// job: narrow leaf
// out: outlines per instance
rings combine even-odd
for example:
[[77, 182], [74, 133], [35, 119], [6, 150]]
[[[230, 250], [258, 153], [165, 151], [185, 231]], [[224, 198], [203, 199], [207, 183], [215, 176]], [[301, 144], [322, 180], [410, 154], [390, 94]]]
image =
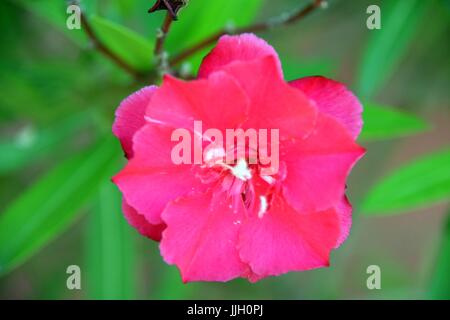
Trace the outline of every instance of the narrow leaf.
[[90, 17], [90, 21], [97, 35], [105, 45], [130, 65], [141, 71], [148, 70], [152, 67], [152, 57], [154, 44], [139, 34], [125, 27], [100, 17], [94, 15]]
[[177, 268], [165, 266], [160, 277], [161, 279], [158, 289], [152, 297], [153, 299], [162, 300], [181, 300], [188, 299], [193, 293], [193, 284], [187, 284], [183, 283], [180, 279], [180, 274]]
[[332, 78], [336, 70], [336, 66], [334, 65], [332, 61], [326, 60], [301, 61], [297, 59], [293, 58], [282, 58], [282, 63], [284, 76], [287, 81], [295, 80], [302, 77], [313, 76], [319, 75], [327, 77]]
[[109, 168], [111, 162], [117, 151], [112, 140], [108, 138], [92, 148], [62, 163], [37, 181], [15, 200], [9, 206], [0, 216], [0, 274], [4, 274], [24, 261], [39, 250], [43, 246], [64, 231], [76, 218], [85, 204], [94, 194]]
[[[168, 37], [167, 42], [169, 52], [178, 52], [197, 43], [212, 34], [226, 27], [233, 27], [246, 25], [254, 19], [262, 3], [262, 0], [246, 0], [244, 4], [242, 0], [216, 0], [212, 1], [190, 1], [184, 10], [181, 11], [179, 21], [173, 24], [172, 29]], [[193, 71], [196, 71], [208, 49], [199, 52], [193, 56], [188, 60], [192, 65]]]
[[2, 156], [0, 159], [0, 174], [8, 173], [20, 169], [45, 157], [58, 150], [58, 146], [66, 145], [71, 136], [76, 132], [86, 128], [90, 121], [87, 114], [83, 113], [65, 119], [46, 128], [36, 129], [31, 126], [25, 126], [18, 132], [14, 136], [0, 139], [0, 153]]
[[[7, 62], [0, 75], [0, 108], [6, 114], [8, 119], [17, 119], [31, 121], [39, 126], [49, 126], [54, 123], [86, 110], [92, 110], [92, 106], [88, 106], [92, 100], [86, 92], [88, 88], [92, 91], [99, 86], [99, 76], [85, 71], [83, 64], [70, 64], [67, 60], [53, 57], [45, 60], [39, 59], [39, 63], [33, 63], [33, 58], [28, 62], [23, 59], [22, 63], [17, 65]], [[94, 96], [99, 96], [97, 92]]]
[[77, 29], [69, 30], [67, 27], [66, 22], [69, 16], [67, 13], [68, 6], [67, 1], [43, 0], [17, 0], [15, 1], [24, 8], [28, 10], [54, 27], [58, 30], [65, 34], [71, 40], [77, 44], [83, 46], [87, 44], [87, 38], [83, 29]]
[[367, 46], [363, 55], [359, 70], [358, 93], [365, 98], [369, 98], [373, 96], [384, 82], [393, 74], [400, 60], [410, 46], [420, 23], [424, 16], [424, 14], [432, 1], [409, 0], [407, 1], [391, 1], [381, 6], [381, 29], [369, 31], [370, 35]]
[[403, 112], [390, 107], [385, 107], [372, 104], [364, 104], [363, 118], [364, 122], [363, 130], [360, 137], [361, 140], [372, 140], [389, 139], [414, 134], [425, 130], [428, 126], [424, 121], [414, 115]]
[[135, 250], [133, 241], [134, 231], [127, 223], [121, 211], [121, 195], [111, 182], [108, 181], [101, 186], [94, 210], [90, 211], [88, 234], [86, 246], [87, 256], [87, 263], [86, 272], [88, 280], [87, 286], [88, 290], [88, 298], [93, 299], [131, 299], [135, 298], [135, 272], [134, 268]]
[[412, 209], [428, 206], [432, 204], [450, 199], [450, 148], [424, 157], [396, 170], [376, 184], [371, 190], [363, 203], [362, 210], [365, 214], [372, 215], [393, 214]]
[[450, 215], [449, 215], [443, 230], [442, 240], [436, 263], [436, 266], [432, 276], [430, 295], [430, 299], [450, 299], [450, 235]]

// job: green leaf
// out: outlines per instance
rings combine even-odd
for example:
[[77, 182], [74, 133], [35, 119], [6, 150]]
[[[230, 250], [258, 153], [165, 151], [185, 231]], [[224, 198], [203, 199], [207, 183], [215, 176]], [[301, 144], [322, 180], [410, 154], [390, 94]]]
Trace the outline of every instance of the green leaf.
[[21, 23], [17, 23], [23, 16], [21, 10], [15, 5], [7, 1], [0, 1], [0, 30], [5, 30], [14, 24], [14, 32], [2, 32], [0, 35], [0, 42], [7, 45], [2, 46], [2, 50], [0, 52], [0, 67], [3, 73], [4, 66], [11, 64], [17, 65], [22, 62], [23, 56], [17, 54], [17, 49], [22, 43], [21, 39], [26, 35], [26, 28]]
[[[216, 0], [212, 1], [189, 1], [189, 3], [180, 13], [179, 21], [175, 22], [167, 39], [167, 47], [170, 53], [179, 52], [195, 44], [227, 26], [244, 26], [251, 22], [255, 17], [262, 3], [262, 0], [246, 0], [244, 4], [242, 0]], [[202, 59], [205, 55], [209, 48], [197, 53], [188, 60], [192, 65], [193, 71], [196, 71]]]
[[445, 224], [442, 237], [442, 241], [438, 255], [435, 269], [432, 275], [431, 286], [429, 294], [431, 299], [450, 299], [450, 272], [449, 274], [450, 266], [450, 215], [449, 215]]
[[73, 41], [77, 44], [84, 47], [87, 43], [87, 38], [85, 34], [84, 30], [80, 29], [69, 30], [66, 25], [66, 21], [69, 16], [67, 13], [67, 8], [68, 6], [66, 1], [44, 0], [16, 0], [17, 3], [37, 16], [47, 22], [52, 26], [66, 35], [69, 39]]
[[63, 162], [38, 180], [16, 199], [10, 205], [0, 216], [0, 274], [4, 274], [17, 266], [38, 251], [42, 247], [61, 233], [79, 216], [81, 210], [94, 194], [110, 168], [111, 161], [118, 152], [112, 139], [108, 137], [107, 139], [94, 146], [93, 148], [81, 153], [74, 157]]
[[363, 118], [364, 122], [363, 128], [360, 139], [365, 141], [370, 140], [390, 139], [392, 138], [415, 134], [425, 130], [429, 127], [423, 120], [411, 114], [396, 110], [390, 107], [379, 106], [372, 104], [364, 104]]
[[395, 214], [404, 211], [427, 206], [450, 198], [450, 148], [427, 156], [398, 169], [377, 183], [369, 193], [363, 203], [362, 210], [365, 214], [372, 215]]
[[131, 299], [135, 298], [135, 256], [133, 238], [135, 232], [127, 223], [122, 213], [121, 206], [121, 195], [112, 183], [108, 181], [101, 186], [94, 210], [90, 214], [86, 247], [87, 255], [87, 261], [86, 272], [88, 280], [87, 287], [88, 299]]
[[152, 68], [153, 54], [154, 43], [148, 40], [137, 33], [125, 27], [105, 19], [98, 16], [92, 15], [90, 18], [90, 22], [96, 34], [106, 46], [130, 65], [141, 71], [146, 71]]
[[3, 68], [0, 77], [0, 108], [7, 116], [6, 118], [31, 120], [40, 125], [50, 125], [51, 122], [60, 121], [64, 118], [88, 108], [89, 101], [86, 102], [85, 88], [94, 88], [98, 85], [97, 76], [84, 72], [81, 61], [79, 65], [68, 64], [67, 60], [63, 60], [56, 58], [49, 60], [44, 60], [40, 59], [38, 63], [24, 61], [18, 65], [9, 64]]
[[0, 93], [0, 109], [4, 110], [6, 114], [10, 115], [12, 118], [19, 117], [33, 120], [37, 122], [45, 122], [48, 118], [52, 118], [63, 108], [54, 108], [50, 110], [48, 102], [51, 98], [44, 95], [42, 91], [31, 84], [31, 82], [16, 71], [15, 73], [10, 72], [6, 72], [0, 76], [0, 85], [2, 89]]
[[[152, 58], [154, 43], [126, 27], [93, 14], [89, 16], [89, 11], [93, 11], [94, 4], [89, 1], [83, 1], [82, 6], [83, 12], [88, 14], [89, 21], [100, 40], [112, 51], [120, 57], [131, 66], [141, 71], [148, 71], [152, 66]], [[83, 28], [79, 29], [69, 30], [66, 25], [66, 21], [69, 16], [66, 11], [67, 7], [66, 1], [43, 0], [17, 0], [19, 4], [39, 17], [43, 19], [58, 30], [62, 32], [77, 44], [84, 47], [88, 44], [87, 37]]]
[[4, 138], [0, 139], [0, 153], [2, 156], [0, 159], [0, 174], [8, 173], [22, 168], [43, 158], [53, 152], [57, 152], [59, 146], [67, 144], [68, 140], [74, 133], [86, 128], [90, 121], [90, 119], [86, 113], [82, 113], [65, 119], [46, 128], [36, 129], [31, 126], [27, 126], [22, 129], [12, 137]]
[[426, 10], [433, 1], [411, 0], [406, 1], [390, 1], [381, 6], [381, 30], [368, 30], [370, 37], [362, 58], [359, 69], [358, 86], [358, 93], [365, 98], [369, 98], [373, 96], [381, 86], [394, 72], [402, 57], [410, 46], [421, 21], [424, 18]]
[[198, 284], [187, 284], [182, 282], [179, 270], [174, 267], [165, 266], [162, 271], [162, 273], [160, 276], [160, 283], [156, 291], [154, 291], [154, 295], [150, 298], [158, 300], [183, 300], [188, 299], [194, 294], [195, 290], [194, 286], [198, 286]]
[[299, 59], [289, 58], [281, 58], [282, 62], [284, 77], [287, 81], [295, 80], [302, 77], [313, 76], [319, 75], [331, 78], [334, 76], [336, 68], [332, 61], [324, 60], [302, 61], [297, 60]]

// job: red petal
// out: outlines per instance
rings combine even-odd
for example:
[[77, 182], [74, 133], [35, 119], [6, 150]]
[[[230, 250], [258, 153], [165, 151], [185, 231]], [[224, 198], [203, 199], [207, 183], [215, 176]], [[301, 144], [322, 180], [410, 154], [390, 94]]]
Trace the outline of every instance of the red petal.
[[165, 224], [154, 225], [149, 223], [144, 216], [140, 214], [133, 208], [124, 200], [123, 201], [122, 208], [125, 216], [129, 224], [135, 228], [143, 235], [151, 239], [157, 241], [161, 241], [162, 233], [165, 228]]
[[313, 77], [308, 77], [296, 80], [290, 83], [294, 87], [301, 90], [303, 92], [311, 99], [315, 101], [320, 111], [332, 116], [342, 123], [349, 131], [351, 133], [352, 137], [356, 139], [361, 131], [363, 122], [362, 119], [362, 105], [353, 93], [346, 88], [343, 84], [333, 80], [318, 76]]
[[127, 202], [146, 218], [150, 223], [158, 225], [162, 222], [160, 215], [168, 202], [181, 196], [186, 195], [197, 190], [202, 190], [207, 187], [200, 182], [192, 170], [192, 166], [188, 165], [174, 165], [171, 159], [171, 152], [172, 146], [171, 137], [172, 129], [148, 124], [137, 133], [134, 137], [134, 156], [120, 173], [116, 175], [113, 179], [123, 194]]
[[336, 212], [331, 209], [322, 212], [300, 213], [296, 212], [279, 194], [274, 199], [269, 209], [262, 217], [254, 216], [250, 217], [242, 226], [240, 233], [238, 250], [242, 261], [249, 264], [250, 268], [256, 274], [249, 279], [255, 281], [262, 277], [281, 274], [291, 271], [299, 271], [329, 266], [329, 254], [334, 247], [339, 234], [339, 222]]
[[132, 137], [138, 130], [144, 126], [145, 122], [144, 115], [145, 115], [145, 111], [153, 95], [158, 88], [155, 86], [148, 86], [134, 93], [122, 101], [116, 112], [116, 118], [113, 127], [113, 132], [119, 139], [123, 149], [127, 157], [131, 158], [133, 154], [132, 145]]
[[240, 276], [247, 271], [248, 267], [240, 261], [236, 246], [240, 226], [243, 216], [240, 210], [235, 212], [229, 207], [229, 202], [225, 200], [225, 193], [213, 195], [209, 193], [178, 200], [168, 205], [162, 216], [167, 226], [160, 246], [162, 255], [167, 263], [177, 265], [181, 273], [183, 282], [198, 281], [227, 281]]
[[193, 120], [202, 120], [204, 129], [211, 128], [222, 129], [238, 127], [240, 123], [244, 122], [247, 118], [248, 112], [248, 99], [243, 91], [235, 80], [225, 73], [216, 73], [207, 79], [186, 82], [169, 76], [165, 76], [162, 86], [154, 96], [146, 113], [146, 119], [151, 122], [155, 122], [175, 128], [185, 128], [193, 131]]
[[340, 203], [335, 207], [340, 223], [340, 232], [335, 248], [338, 248], [347, 238], [350, 232], [350, 230], [352, 223], [352, 207], [346, 196], [344, 196]]
[[291, 144], [285, 144], [281, 152], [281, 161], [285, 161], [287, 168], [287, 175], [283, 183], [283, 192], [288, 202], [300, 212], [307, 211], [320, 211], [337, 205], [341, 200], [344, 194], [347, 176], [355, 163], [364, 154], [365, 150], [354, 142], [346, 129], [330, 116], [320, 113], [313, 133], [304, 140], [298, 140]]
[[280, 129], [280, 138], [293, 137], [302, 137], [308, 134], [312, 130], [317, 113], [317, 109], [303, 93], [286, 83], [278, 73], [276, 61], [273, 57], [270, 56], [250, 62], [230, 64], [223, 68], [224, 72], [233, 76], [240, 84], [250, 99], [250, 109], [249, 120], [243, 125], [247, 128], [264, 129]]
[[205, 78], [214, 72], [221, 70], [225, 66], [231, 63], [238, 62], [243, 62], [255, 60], [269, 56], [273, 57], [276, 62], [277, 70], [282, 79], [283, 75], [281, 65], [277, 54], [273, 47], [269, 45], [266, 41], [252, 34], [240, 34], [242, 35], [233, 36], [225, 35], [220, 38], [215, 48], [205, 57], [199, 70], [199, 78]]

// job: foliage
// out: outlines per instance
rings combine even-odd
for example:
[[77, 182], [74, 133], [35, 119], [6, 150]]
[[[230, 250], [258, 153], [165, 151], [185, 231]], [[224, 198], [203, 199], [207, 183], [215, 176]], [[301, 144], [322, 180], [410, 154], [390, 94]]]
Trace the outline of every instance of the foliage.
[[[121, 215], [120, 196], [108, 180], [120, 166], [121, 151], [110, 132], [115, 108], [123, 97], [137, 87], [147, 85], [155, 71], [154, 49], [157, 31], [163, 19], [162, 11], [150, 16], [146, 12], [151, 3], [145, 0], [115, 1], [81, 1], [82, 8], [97, 37], [112, 53], [145, 76], [136, 83], [93, 47], [84, 30], [67, 30], [66, 25], [66, 2], [51, 0], [10, 0], [0, 2], [0, 23], [6, 31], [6, 25], [18, 22], [14, 37], [7, 32], [1, 33], [0, 65], [3, 69], [0, 78], [0, 187], [3, 206], [0, 216], [0, 274], [4, 279], [16, 268], [41, 252], [63, 234], [81, 225], [83, 229], [85, 264], [90, 284], [83, 297], [105, 299], [138, 298], [139, 282], [136, 276], [142, 251], [132, 230]], [[360, 139], [371, 153], [372, 141], [388, 143], [434, 129], [410, 107], [402, 103], [395, 107], [381, 105], [376, 102], [391, 83], [393, 77], [403, 70], [405, 58], [411, 48], [428, 52], [429, 47], [421, 48], [419, 35], [431, 12], [441, 12], [431, 24], [437, 38], [448, 30], [443, 1], [383, 1], [383, 29], [366, 35], [354, 76], [356, 91], [364, 100], [364, 128]], [[450, 197], [450, 151], [446, 149], [409, 160], [377, 180], [375, 185], [362, 192], [364, 200], [360, 209], [366, 216], [383, 215], [388, 216], [447, 201]], [[248, 25], [258, 17], [272, 16], [279, 8], [273, 1], [251, 0], [242, 5], [242, 0], [192, 0], [173, 25], [165, 46], [170, 57], [176, 55], [221, 29]], [[333, 76], [341, 73], [338, 58], [312, 57], [291, 54], [281, 56], [286, 77], [289, 81], [296, 77], [319, 74]], [[448, 297], [449, 231], [448, 225], [445, 230], [430, 293], [433, 298]], [[160, 298], [193, 296], [195, 290], [181, 286], [173, 271], [152, 271], [164, 284], [159, 292], [145, 295]], [[189, 67], [194, 75], [208, 48], [204, 48], [185, 60], [183, 68]], [[277, 32], [288, 34], [284, 44], [290, 48], [303, 41], [291, 28]], [[305, 28], [317, 36], [327, 31], [313, 23]], [[436, 70], [448, 75], [448, 65], [438, 65]], [[220, 298], [220, 287], [207, 287]], [[346, 11], [337, 19], [345, 19], [350, 14]], [[292, 6], [292, 1], [281, 1], [286, 5]], [[411, 91], [399, 93], [406, 97]]]

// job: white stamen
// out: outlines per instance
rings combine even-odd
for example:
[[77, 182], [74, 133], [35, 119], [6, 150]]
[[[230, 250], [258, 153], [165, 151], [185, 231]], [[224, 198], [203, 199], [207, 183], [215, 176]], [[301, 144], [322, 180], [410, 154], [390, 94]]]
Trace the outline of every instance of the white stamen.
[[272, 176], [266, 175], [261, 175], [260, 177], [269, 184], [272, 185], [275, 181], [275, 180]]
[[241, 180], [246, 181], [252, 178], [252, 176], [251, 172], [248, 167], [247, 162], [244, 160], [246, 159], [239, 159], [235, 167], [232, 167], [231, 170], [232, 174], [237, 178]]
[[265, 196], [260, 196], [260, 208], [258, 214], [258, 218], [262, 218], [267, 210], [268, 204], [267, 205], [267, 200]]

